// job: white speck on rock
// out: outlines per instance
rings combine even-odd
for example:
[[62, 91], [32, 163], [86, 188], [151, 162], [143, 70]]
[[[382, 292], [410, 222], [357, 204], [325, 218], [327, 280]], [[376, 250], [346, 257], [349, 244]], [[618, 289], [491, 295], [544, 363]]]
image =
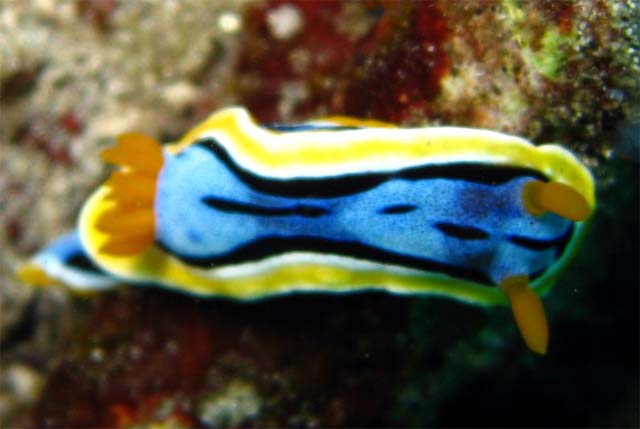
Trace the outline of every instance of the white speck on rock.
[[301, 30], [303, 23], [303, 19], [300, 12], [297, 7], [289, 4], [285, 4], [274, 9], [269, 12], [266, 17], [270, 32], [275, 39], [282, 40], [290, 39], [294, 36]]
[[225, 388], [218, 392], [204, 398], [199, 405], [199, 418], [204, 422], [215, 427], [235, 427], [246, 423], [258, 414], [260, 410], [262, 400], [256, 391], [254, 386], [244, 381], [238, 380], [233, 380]]
[[239, 31], [242, 27], [242, 23], [240, 18], [237, 13], [231, 12], [224, 12], [219, 15], [217, 21], [218, 28], [224, 33], [235, 33]]
[[294, 112], [295, 107], [300, 103], [307, 99], [309, 95], [306, 85], [302, 82], [296, 81], [283, 84], [281, 90], [281, 97], [278, 106], [278, 113], [281, 117], [286, 119], [290, 117]]
[[168, 85], [164, 92], [164, 96], [167, 102], [178, 109], [182, 109], [194, 101], [197, 95], [197, 89], [191, 84], [185, 81], [181, 81]]
[[7, 382], [11, 387], [17, 398], [24, 402], [33, 402], [38, 396], [43, 385], [43, 380], [41, 375], [37, 371], [26, 365], [22, 364], [14, 364], [6, 372]]

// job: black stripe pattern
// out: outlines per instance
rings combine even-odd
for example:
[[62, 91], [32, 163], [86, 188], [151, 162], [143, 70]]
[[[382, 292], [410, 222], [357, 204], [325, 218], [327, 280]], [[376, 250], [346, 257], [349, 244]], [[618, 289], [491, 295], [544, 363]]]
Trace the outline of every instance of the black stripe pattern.
[[287, 207], [274, 207], [258, 205], [211, 196], [201, 198], [202, 202], [206, 205], [215, 209], [226, 212], [252, 215], [259, 216], [297, 216], [311, 218], [315, 218], [327, 215], [331, 212], [326, 209], [317, 205], [299, 204]]
[[384, 207], [377, 212], [380, 214], [387, 214], [391, 215], [398, 214], [405, 214], [417, 210], [418, 206], [410, 204], [395, 204], [397, 205], [392, 205]]
[[[438, 261], [390, 252], [379, 248], [356, 242], [333, 240], [325, 238], [268, 236], [259, 238], [235, 249], [229, 253], [202, 258], [196, 258], [177, 255], [184, 261], [196, 266], [203, 267], [220, 266], [260, 260], [264, 258], [293, 251], [304, 251], [353, 257], [387, 264], [398, 265], [426, 271], [439, 272], [485, 285], [491, 286], [492, 282], [485, 274], [477, 270], [443, 263]], [[175, 254], [160, 243], [157, 244], [161, 247]]]
[[346, 126], [326, 124], [327, 125], [317, 124], [287, 124], [273, 123], [271, 124], [262, 124], [263, 127], [274, 131], [281, 132], [291, 132], [314, 131], [344, 131], [355, 130], [360, 129], [360, 127], [352, 126]]
[[463, 240], [480, 240], [489, 238], [489, 234], [481, 229], [469, 226], [464, 226], [453, 224], [454, 223], [439, 222], [433, 226], [448, 236], [456, 238]]
[[81, 252], [79, 252], [70, 254], [64, 261], [64, 264], [78, 269], [84, 271], [98, 273], [103, 274], [103, 270], [99, 268], [88, 258], [86, 254]]
[[[233, 232], [215, 254], [204, 256], [192, 256], [181, 254], [159, 240], [159, 246], [190, 264], [205, 268], [257, 261], [284, 253], [300, 251], [344, 256], [435, 272], [489, 286], [493, 284], [490, 278], [494, 273], [484, 269], [477, 258], [465, 266], [446, 261], [436, 252], [429, 253], [429, 242], [410, 241], [408, 246], [389, 244], [393, 231], [386, 230], [384, 226], [374, 228], [378, 241], [368, 239], [362, 229], [351, 235], [345, 219], [362, 219], [361, 224], [384, 221], [383, 225], [401, 225], [410, 239], [416, 237], [400, 215], [411, 214], [405, 219], [422, 219], [420, 210], [426, 211], [427, 206], [405, 203], [389, 204], [392, 198], [375, 199], [369, 195], [355, 195], [369, 191], [389, 181], [420, 181], [426, 179], [447, 179], [457, 181], [455, 186], [469, 186], [470, 193], [477, 193], [477, 188], [495, 187], [509, 182], [513, 179], [529, 177], [547, 181], [546, 177], [532, 169], [476, 163], [459, 163], [443, 165], [426, 165], [406, 168], [390, 172], [363, 172], [316, 178], [304, 177], [283, 179], [261, 176], [239, 165], [222, 146], [212, 138], [196, 142], [197, 147], [208, 151], [235, 176], [236, 181], [243, 190], [250, 188], [248, 194], [228, 192], [234, 197], [206, 194], [199, 199], [206, 206], [220, 212], [275, 219], [252, 219], [250, 224], [256, 229], [243, 228], [245, 220], [232, 216], [225, 219], [235, 219], [233, 231], [248, 231], [239, 238]], [[534, 251], [556, 250], [561, 253], [571, 236], [572, 228], [558, 240], [541, 241], [517, 235], [494, 237], [486, 230], [471, 225], [473, 220], [459, 225], [458, 220], [465, 221], [465, 215], [455, 221], [450, 220], [431, 224], [439, 232], [458, 241], [455, 246], [461, 245], [463, 241], [508, 240], [513, 244]], [[364, 206], [378, 216], [341, 216], [341, 204], [349, 201], [353, 195], [353, 200], [369, 198]], [[500, 192], [501, 188], [494, 188], [484, 193], [492, 195]], [[315, 224], [310, 219], [322, 218], [322, 222]], [[215, 236], [208, 230], [209, 240], [216, 240]], [[332, 222], [340, 227], [335, 229], [327, 227]], [[348, 197], [339, 202], [326, 200]], [[264, 195], [251, 197], [252, 191]], [[493, 255], [485, 251], [484, 257], [489, 258]], [[390, 183], [385, 189], [394, 189]], [[450, 204], [458, 204], [454, 198]], [[474, 184], [489, 185], [481, 187]]]
[[303, 178], [281, 179], [263, 177], [243, 168], [232, 159], [227, 151], [215, 139], [208, 139], [198, 141], [198, 145], [210, 151], [243, 182], [255, 190], [266, 194], [297, 198], [331, 198], [351, 195], [373, 189], [388, 180], [400, 178], [408, 180], [416, 180], [432, 178], [443, 178], [456, 179], [492, 185], [497, 185], [507, 182], [516, 177], [527, 176], [545, 181], [549, 180], [539, 172], [531, 169], [516, 167], [491, 165], [479, 163], [459, 163], [443, 165], [432, 165], [411, 167], [392, 172], [370, 172], [351, 174], [322, 178]]
[[541, 240], [515, 235], [509, 237], [510, 242], [524, 248], [534, 251], [542, 251], [550, 249], [555, 249], [558, 256], [566, 246], [572, 235], [574, 230], [573, 222], [564, 234], [558, 238], [547, 240]]

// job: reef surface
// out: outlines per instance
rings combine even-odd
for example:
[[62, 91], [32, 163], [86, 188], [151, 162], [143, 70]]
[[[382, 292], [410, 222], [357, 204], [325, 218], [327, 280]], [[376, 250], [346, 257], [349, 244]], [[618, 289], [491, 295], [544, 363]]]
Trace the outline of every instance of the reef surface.
[[[619, 0], [584, 0], [579, 2], [426, 0], [421, 2], [300, 0], [152, 2], [107, 0], [33, 0], [0, 2], [0, 378], [0, 427], [135, 427], [558, 426], [638, 427], [638, 262], [640, 114], [639, 8], [636, 2]], [[245, 304], [219, 299], [203, 300], [155, 289], [125, 288], [100, 295], [77, 296], [60, 287], [32, 290], [14, 279], [15, 267], [52, 238], [73, 227], [81, 202], [108, 173], [97, 156], [120, 132], [139, 131], [171, 142], [215, 109], [234, 104], [244, 105], [261, 121], [287, 122], [338, 113], [411, 125], [458, 125], [482, 127], [521, 135], [537, 143], [556, 142], [573, 150], [589, 165], [597, 179], [599, 206], [580, 254], [545, 300], [552, 331], [548, 357], [535, 357], [522, 345], [507, 309], [480, 309], [439, 298], [401, 297], [377, 293], [345, 295], [294, 295]]]

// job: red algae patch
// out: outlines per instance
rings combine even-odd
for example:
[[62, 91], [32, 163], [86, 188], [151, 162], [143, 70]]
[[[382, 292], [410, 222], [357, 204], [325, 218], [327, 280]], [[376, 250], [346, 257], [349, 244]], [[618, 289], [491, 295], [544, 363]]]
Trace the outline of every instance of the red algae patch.
[[79, 320], [69, 348], [61, 354], [59, 363], [52, 370], [34, 412], [33, 426], [38, 427], [76, 426], [97, 427], [125, 427], [171, 423], [175, 427], [210, 427], [248, 425], [264, 427], [374, 425], [385, 421], [387, 408], [392, 402], [396, 384], [402, 379], [396, 335], [405, 328], [408, 320], [406, 299], [379, 294], [329, 297], [320, 295], [287, 297], [249, 304], [234, 303], [224, 300], [202, 300], [157, 290], [128, 290], [96, 297], [87, 320]]
[[348, 115], [377, 118], [399, 123], [405, 121], [413, 116], [413, 123], [430, 116], [430, 104], [439, 93], [442, 78], [449, 72], [449, 60], [444, 45], [449, 35], [446, 21], [438, 6], [432, 0], [405, 4], [389, 2], [369, 39], [364, 41], [356, 53], [355, 67], [351, 72], [351, 78], [343, 94], [338, 95], [343, 106], [342, 111]]
[[[336, 89], [337, 78], [347, 71], [355, 42], [343, 31], [339, 31], [340, 15], [346, 12], [346, 2], [315, 0], [311, 1], [271, 1], [253, 8], [246, 14], [246, 29], [236, 69], [238, 73], [237, 81], [241, 102], [261, 121], [283, 120], [289, 117], [302, 117], [316, 112], [319, 106], [327, 103], [329, 95]], [[296, 31], [286, 30], [287, 26], [291, 28], [293, 19], [298, 27]]]
[[[325, 114], [329, 112], [401, 122], [418, 113], [426, 114], [430, 101], [438, 94], [441, 80], [448, 70], [449, 62], [443, 45], [448, 37], [447, 23], [435, 2], [372, 2], [298, 1], [288, 2], [272, 1], [251, 10], [247, 16], [247, 32], [237, 67], [239, 88], [242, 102], [262, 121], [271, 121]], [[351, 28], [344, 22], [355, 16], [358, 23]]]

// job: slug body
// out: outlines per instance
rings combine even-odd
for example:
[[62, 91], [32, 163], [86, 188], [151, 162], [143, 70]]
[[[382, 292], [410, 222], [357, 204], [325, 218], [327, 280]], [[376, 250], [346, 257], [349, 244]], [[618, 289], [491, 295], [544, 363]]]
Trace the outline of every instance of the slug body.
[[[102, 154], [105, 161], [121, 166], [86, 202], [80, 216], [76, 248], [97, 266], [94, 275], [123, 282], [154, 284], [196, 295], [254, 299], [281, 293], [311, 290], [333, 292], [380, 289], [396, 293], [433, 293], [482, 305], [511, 304], [527, 345], [542, 354], [546, 348], [546, 320], [538, 297], [547, 291], [575, 251], [595, 202], [593, 180], [587, 169], [569, 152], [556, 145], [535, 146], [521, 138], [485, 130], [452, 127], [398, 128], [381, 122], [334, 117], [293, 125], [258, 126], [243, 108], [228, 108], [215, 113], [176, 143], [162, 146], [142, 134], [126, 134]], [[84, 289], [92, 285], [88, 277]]]

